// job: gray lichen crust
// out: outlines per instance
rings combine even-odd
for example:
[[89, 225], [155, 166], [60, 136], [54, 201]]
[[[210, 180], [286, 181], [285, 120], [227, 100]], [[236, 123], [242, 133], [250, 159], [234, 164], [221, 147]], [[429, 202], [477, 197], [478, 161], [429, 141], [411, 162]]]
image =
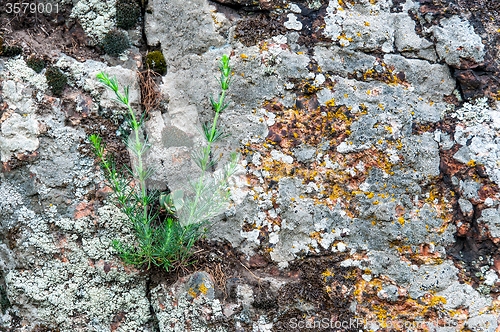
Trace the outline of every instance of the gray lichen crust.
[[[230, 103], [218, 119], [231, 135], [219, 148], [223, 155], [238, 148], [242, 157], [230, 191], [234, 202], [215, 222], [207, 239], [220, 241], [204, 256], [206, 268], [170, 284], [153, 282], [146, 273], [123, 265], [110, 243], [116, 238], [132, 245], [135, 240], [119, 212], [110, 202], [109, 191], [88, 155], [87, 132], [101, 132], [127, 164], [127, 151], [118, 141], [124, 109], [116, 107], [113, 94], [101, 87], [94, 75], [103, 70], [129, 86], [132, 107], [141, 113], [141, 95], [137, 73], [118, 59], [111, 64], [92, 60], [81, 61], [67, 55], [57, 55], [52, 64], [67, 74], [69, 87], [60, 98], [48, 97], [46, 77], [28, 68], [23, 56], [0, 60], [0, 234], [0, 283], [11, 305], [0, 318], [2, 328], [29, 332], [38, 326], [65, 331], [259, 331], [291, 331], [290, 318], [311, 322], [327, 317], [364, 318], [370, 330], [379, 330], [390, 319], [424, 323], [428, 331], [496, 331], [500, 312], [500, 209], [500, 94], [485, 88], [494, 69], [490, 41], [498, 27], [466, 19], [471, 12], [461, 13], [442, 3], [432, 8], [411, 0], [307, 1], [288, 2], [237, 0], [151, 0], [145, 9], [144, 30], [148, 46], [161, 48], [169, 70], [158, 80], [163, 106], [151, 110], [145, 128], [152, 145], [145, 162], [157, 169], [151, 185], [163, 190], [176, 188], [198, 174], [189, 154], [204, 143], [198, 128], [214, 116], [209, 100], [219, 74], [213, 63], [230, 54], [234, 80], [228, 92]], [[70, 16], [79, 21], [94, 46], [115, 24], [115, 1], [77, 0]], [[255, 32], [255, 42], [246, 47], [240, 31]], [[135, 67], [140, 68], [140, 59], [130, 58]]]
[[90, 39], [88, 44], [97, 45], [105, 35], [109, 31], [116, 27], [116, 13], [115, 0], [104, 1], [96, 0], [79, 0], [73, 8], [71, 14], [71, 18], [76, 19], [80, 22], [87, 35]]

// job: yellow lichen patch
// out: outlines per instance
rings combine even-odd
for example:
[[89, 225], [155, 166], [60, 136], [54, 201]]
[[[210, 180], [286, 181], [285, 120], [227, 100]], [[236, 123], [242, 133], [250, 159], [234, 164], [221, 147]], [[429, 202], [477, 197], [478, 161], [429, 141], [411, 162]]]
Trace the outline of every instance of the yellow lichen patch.
[[328, 107], [334, 107], [335, 105], [335, 99], [332, 99], [328, 101], [324, 104]]
[[199, 290], [202, 294], [206, 294], [208, 290], [204, 284], [205, 283], [203, 283], [199, 285]]
[[217, 19], [216, 15], [212, 14], [215, 13], [215, 11], [211, 11], [212, 15], [211, 13], [212, 18], [214, 22], [219, 28], [222, 27], [222, 22]]
[[357, 274], [356, 274], [355, 270], [352, 270], [348, 272], [344, 275], [342, 276], [346, 279], [348, 279], [355, 280], [357, 278]]
[[[386, 286], [395, 283], [386, 277], [381, 276], [368, 281], [361, 279], [355, 285], [356, 289], [353, 293], [358, 304], [357, 309], [359, 315], [368, 321], [377, 321], [381, 327], [391, 327], [391, 331], [408, 331], [408, 323], [417, 328], [415, 331], [428, 331], [427, 327], [421, 321], [421, 317], [426, 317], [426, 321], [439, 322], [444, 318], [444, 322], [454, 316], [456, 321], [457, 316], [457, 312], [444, 310], [443, 306], [446, 302], [445, 298], [437, 296], [432, 293], [428, 293], [417, 300], [411, 299], [404, 288], [399, 290], [399, 301], [391, 303], [384, 299], [382, 290]], [[396, 322], [403, 322], [403, 324], [393, 324]]]
[[439, 196], [434, 188], [434, 186], [432, 186], [433, 189], [428, 193], [428, 197], [425, 201], [428, 203], [432, 203], [433, 202], [437, 199], [439, 198]]
[[190, 288], [188, 292], [189, 295], [193, 297], [196, 297], [197, 296], [196, 292], [194, 292], [193, 288]]
[[466, 164], [471, 167], [476, 167], [474, 166], [479, 165], [473, 160], [471, 160]]
[[336, 274], [329, 269], [327, 269], [326, 272], [322, 273], [323, 276], [325, 276], [325, 282], [327, 282], [327, 278], [331, 276], [333, 277]]
[[[269, 134], [264, 144], [249, 144], [241, 151], [244, 156], [258, 150], [262, 158], [260, 166], [248, 165], [251, 169], [263, 171], [261, 181], [254, 175], [249, 175], [248, 180], [251, 185], [262, 187], [267, 191], [270, 185], [279, 182], [281, 178], [292, 176], [301, 179], [305, 184], [313, 183], [318, 189], [314, 192], [306, 196], [302, 195], [299, 199], [312, 198], [315, 204], [321, 204], [329, 206], [340, 203], [352, 217], [354, 209], [347, 208], [350, 204], [354, 205], [352, 191], [356, 189], [363, 180], [363, 176], [353, 181], [349, 172], [342, 170], [333, 170], [326, 168], [326, 163], [322, 160], [314, 161], [307, 166], [296, 162], [291, 163], [273, 159], [270, 152], [277, 149], [282, 155], [293, 156], [293, 151], [298, 144], [305, 144], [318, 147], [327, 143], [331, 146], [340, 144], [349, 134], [349, 126], [357, 117], [358, 113], [354, 113], [344, 106], [335, 106], [333, 99], [326, 105], [314, 110], [292, 108], [284, 109], [281, 104], [273, 102], [267, 102], [262, 105], [267, 111], [275, 113], [275, 124], [269, 128]], [[326, 150], [325, 157], [339, 164], [344, 164], [351, 156], [344, 156], [332, 150]], [[361, 153], [348, 162], [355, 162], [354, 166], [362, 159], [367, 157]], [[303, 98], [302, 101], [308, 102], [308, 98]], [[255, 199], [259, 200], [259, 195], [255, 195]], [[269, 149], [265, 149], [265, 143]]]
[[262, 40], [259, 44], [259, 50], [261, 54], [265, 51], [266, 51], [270, 50], [268, 48], [268, 43], [263, 41]]
[[322, 238], [321, 235], [322, 234], [324, 233], [320, 231], [319, 232], [311, 233], [309, 236], [313, 239], [314, 239], [319, 243], [320, 243]]
[[[382, 62], [381, 65], [383, 67], [383, 71], [378, 71], [374, 69], [370, 69], [362, 73], [362, 80], [376, 80], [385, 83], [389, 85], [399, 85], [408, 86], [408, 83], [404, 82], [404, 74], [400, 73], [394, 73], [394, 67], [388, 66]], [[371, 91], [368, 91], [367, 94], [371, 95]], [[378, 105], [382, 108], [384, 106]]]

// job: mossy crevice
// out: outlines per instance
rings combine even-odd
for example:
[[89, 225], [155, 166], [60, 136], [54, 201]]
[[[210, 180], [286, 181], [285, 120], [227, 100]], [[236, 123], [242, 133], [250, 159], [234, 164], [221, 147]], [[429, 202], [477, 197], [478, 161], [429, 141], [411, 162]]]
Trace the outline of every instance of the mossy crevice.
[[67, 83], [67, 78], [66, 76], [59, 68], [55, 67], [49, 67], [46, 72], [45, 75], [47, 79], [47, 82], [50, 87], [53, 94], [57, 96], [60, 96], [65, 87]]
[[101, 43], [102, 47], [106, 54], [113, 56], [118, 56], [130, 47], [130, 42], [127, 33], [124, 31], [116, 29], [111, 30], [106, 34]]

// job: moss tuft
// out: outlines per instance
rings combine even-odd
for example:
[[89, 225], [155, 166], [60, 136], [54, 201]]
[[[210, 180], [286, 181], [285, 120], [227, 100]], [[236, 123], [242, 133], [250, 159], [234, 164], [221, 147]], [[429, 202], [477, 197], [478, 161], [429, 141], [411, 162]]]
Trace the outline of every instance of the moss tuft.
[[137, 2], [133, 0], [117, 0], [116, 5], [116, 18], [118, 27], [124, 29], [129, 29], [133, 27], [136, 23], [140, 15], [140, 8]]
[[46, 66], [44, 59], [35, 55], [32, 55], [26, 62], [28, 66], [29, 67], [33, 69], [36, 73], [40, 73]]
[[21, 47], [17, 46], [12, 46], [4, 45], [3, 41], [0, 37], [0, 55], [7, 57], [11, 57], [19, 55], [23, 53], [23, 49]]
[[15, 46], [9, 46], [4, 44], [4, 41], [2, 36], [0, 36], [0, 55], [3, 56], [10, 57], [19, 55], [23, 53], [23, 49], [21, 47]]
[[45, 75], [47, 79], [47, 82], [50, 87], [53, 94], [60, 96], [67, 82], [67, 78], [66, 76], [59, 68], [55, 67], [49, 67], [46, 72]]
[[0, 306], [2, 314], [5, 314], [7, 309], [11, 307], [11, 304], [8, 298], [6, 290], [3, 286], [0, 286]]
[[21, 47], [15, 46], [11, 46], [5, 45], [4, 41], [2, 36], [0, 36], [0, 56], [4, 56], [9, 57], [16, 56], [23, 53], [23, 49]]
[[109, 31], [105, 36], [102, 41], [102, 46], [104, 51], [108, 54], [112, 56], [117, 56], [126, 50], [130, 45], [127, 33], [120, 30], [115, 29]]
[[160, 74], [164, 74], [166, 70], [166, 61], [161, 51], [154, 51], [149, 53], [148, 54], [146, 58], [146, 67]]

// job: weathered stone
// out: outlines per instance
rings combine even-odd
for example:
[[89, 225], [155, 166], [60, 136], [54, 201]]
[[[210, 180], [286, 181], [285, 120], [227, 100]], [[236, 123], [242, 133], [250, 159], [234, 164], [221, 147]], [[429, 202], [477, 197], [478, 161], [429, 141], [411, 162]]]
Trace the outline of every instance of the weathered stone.
[[325, 18], [325, 22], [326, 26], [324, 32], [328, 37], [334, 40], [339, 39], [341, 46], [354, 50], [367, 51], [371, 51], [378, 49], [385, 53], [393, 52], [394, 36], [394, 29], [392, 24], [387, 24], [388, 21], [392, 23], [393, 16], [387, 14], [387, 7], [365, 3], [361, 3], [357, 5], [346, 5], [351, 8], [347, 10], [342, 8], [341, 4], [335, 1], [330, 1]]
[[[151, 290], [152, 306], [157, 318], [160, 332], [175, 331], [200, 331], [207, 330], [213, 321], [221, 318], [223, 314], [221, 305], [218, 299], [213, 300], [213, 282], [210, 275], [204, 272], [199, 272], [190, 276], [180, 279], [170, 288], [160, 285]], [[227, 331], [222, 326], [210, 327], [210, 330], [217, 331]]]
[[465, 217], [472, 217], [473, 212], [474, 212], [472, 203], [470, 201], [460, 198], [458, 202], [461, 210]]
[[[175, 66], [179, 65], [184, 66], [189, 62], [184, 57], [189, 54], [195, 54], [200, 55], [212, 48], [218, 48], [224, 45], [224, 39], [217, 33], [218, 27], [214, 17], [215, 7], [209, 5], [206, 0], [191, 0], [187, 1], [181, 0], [171, 1], [155, 0], [148, 3], [148, 7], [145, 18], [146, 22], [145, 27], [148, 38], [148, 44], [153, 46], [161, 43], [163, 54], [168, 62]], [[218, 15], [217, 20], [224, 22], [225, 17], [222, 15]], [[191, 9], [188, 11], [183, 10], [187, 7]]]
[[467, 284], [461, 284], [456, 281], [450, 285], [447, 289], [440, 292], [436, 293], [437, 296], [442, 296], [446, 298], [446, 303], [443, 304], [443, 307], [449, 310], [455, 309], [465, 305], [469, 307], [471, 315], [474, 316], [478, 314], [480, 310], [491, 303], [491, 298], [484, 298], [475, 290], [471, 286]]
[[395, 30], [394, 34], [396, 49], [408, 57], [414, 57], [424, 59], [431, 61], [434, 61], [438, 58], [434, 49], [434, 44], [418, 35], [415, 30], [415, 22], [406, 13], [396, 14], [394, 22]]
[[492, 237], [496, 238], [500, 238], [500, 215], [498, 210], [496, 209], [491, 208], [487, 209], [483, 209], [481, 213], [481, 217], [477, 221], [483, 223], [487, 226], [490, 233]]
[[2, 123], [0, 134], [0, 150], [1, 162], [7, 162], [14, 153], [20, 153], [30, 151], [35, 151], [39, 146], [39, 141], [38, 137], [39, 131], [39, 125], [38, 121], [31, 117], [26, 117], [26, 113], [23, 118], [23, 116], [17, 113], [13, 113], [7, 120]]
[[436, 37], [436, 49], [438, 56], [448, 64], [455, 67], [461, 67], [461, 61], [466, 60], [470, 60], [476, 63], [481, 63], [484, 59], [484, 46], [480, 37], [475, 33], [474, 29], [469, 22], [455, 15], [447, 19], [442, 19], [439, 26], [434, 26], [428, 30]]
[[409, 291], [409, 296], [414, 299], [418, 298], [429, 292], [438, 292], [447, 289], [454, 281], [458, 272], [458, 271], [449, 261], [436, 266], [424, 266], [420, 268], [412, 281]]
[[476, 331], [493, 332], [497, 330], [498, 324], [498, 316], [494, 314], [484, 314], [486, 315], [482, 315], [471, 318], [466, 322], [466, 326], [472, 330], [470, 331]]
[[[124, 266], [110, 242], [117, 239], [131, 246], [137, 240], [117, 210], [109, 205], [111, 196], [89, 153], [88, 133], [100, 133], [110, 152], [117, 152], [120, 166], [128, 163], [127, 151], [115, 140], [125, 111], [94, 77], [100, 71], [117, 76], [119, 85], [129, 84], [133, 111], [141, 112], [141, 97], [134, 69], [141, 67], [140, 26], [134, 39], [138, 47], [121, 60], [94, 55], [94, 60], [51, 54], [52, 63], [68, 75], [68, 87], [60, 99], [46, 96], [46, 78], [27, 67], [24, 56], [0, 61], [0, 152], [4, 170], [0, 175], [0, 277], [12, 305], [1, 318], [3, 326], [12, 330], [111, 331], [293, 331], [292, 317], [299, 322], [367, 318], [371, 330], [378, 330], [379, 303], [387, 317], [418, 323], [425, 309], [429, 331], [449, 332], [466, 328], [479, 331], [496, 329], [500, 230], [498, 219], [500, 166], [498, 133], [500, 116], [494, 79], [496, 38], [492, 1], [479, 8], [469, 0], [453, 5], [428, 1], [300, 1], [286, 4], [280, 1], [208, 0], [173, 1], [153, 0], [145, 10], [145, 37], [150, 47], [163, 49], [169, 71], [159, 80], [162, 99], [161, 109], [151, 110], [143, 131], [152, 143], [144, 162], [157, 170], [149, 182], [150, 189], [174, 190], [201, 175], [190, 154], [206, 144], [200, 127], [215, 117], [209, 97], [219, 91], [216, 62], [225, 54], [230, 56], [232, 83], [226, 95], [229, 105], [218, 115], [218, 126], [230, 135], [217, 143], [212, 155], [223, 157], [213, 168], [219, 173], [229, 152], [237, 150], [243, 155], [229, 189], [234, 202], [212, 221], [195, 274], [181, 278], [173, 285], [157, 281], [165, 277], [161, 272], [139, 271]], [[103, 5], [84, 0], [75, 3], [71, 15], [80, 21], [93, 44], [114, 25], [114, 1]]]

